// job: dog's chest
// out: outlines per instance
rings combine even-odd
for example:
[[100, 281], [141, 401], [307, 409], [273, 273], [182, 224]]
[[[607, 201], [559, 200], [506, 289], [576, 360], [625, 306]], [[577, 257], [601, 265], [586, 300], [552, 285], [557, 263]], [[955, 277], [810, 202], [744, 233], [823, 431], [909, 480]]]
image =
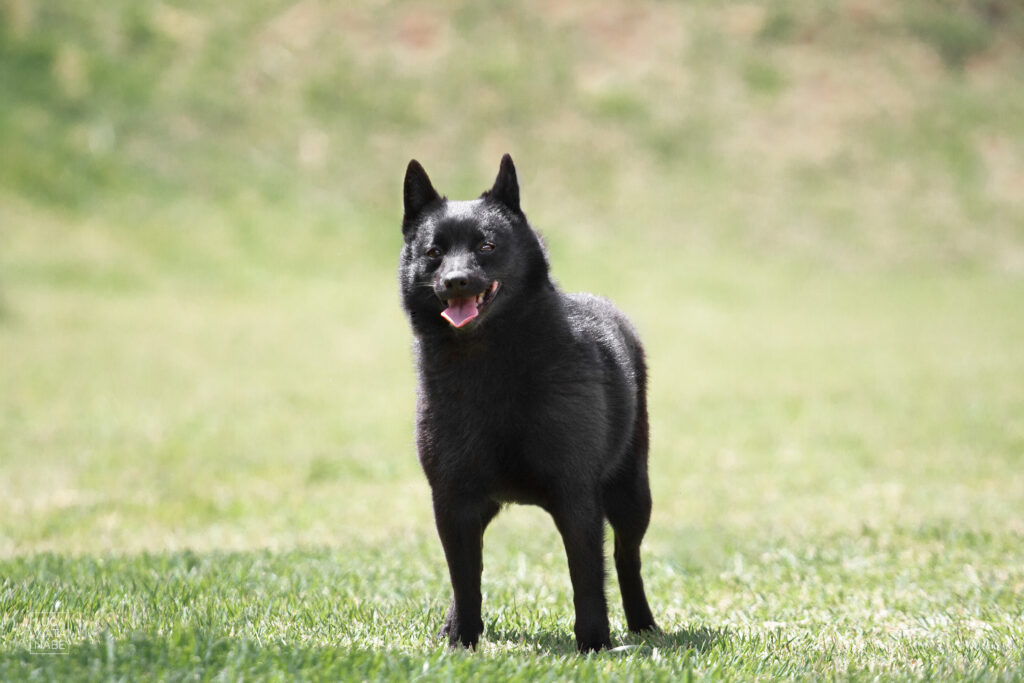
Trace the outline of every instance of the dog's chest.
[[510, 448], [535, 421], [534, 414], [539, 396], [545, 393], [535, 378], [521, 374], [487, 371], [488, 368], [467, 364], [467, 367], [450, 367], [431, 375], [425, 375], [421, 388], [420, 400], [426, 409], [426, 424], [421, 425], [433, 432], [437, 442], [446, 446], [448, 450], [485, 450], [489, 452]]
[[483, 379], [469, 372], [451, 372], [422, 378], [419, 429], [423, 465], [431, 479], [457, 479], [469, 487], [502, 502], [543, 504], [551, 495], [551, 487], [572, 474], [581, 452], [597, 455], [608, 440], [607, 424], [595, 416], [603, 413], [603, 397], [591, 381], [566, 382], [551, 373], [520, 372]]

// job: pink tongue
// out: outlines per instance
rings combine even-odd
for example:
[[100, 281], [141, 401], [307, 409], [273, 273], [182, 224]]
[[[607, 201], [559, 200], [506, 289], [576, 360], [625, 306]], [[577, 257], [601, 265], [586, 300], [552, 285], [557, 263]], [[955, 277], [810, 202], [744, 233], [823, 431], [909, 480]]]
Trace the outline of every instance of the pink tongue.
[[463, 298], [449, 299], [447, 309], [441, 313], [442, 317], [448, 320], [454, 327], [459, 328], [478, 316], [476, 297]]

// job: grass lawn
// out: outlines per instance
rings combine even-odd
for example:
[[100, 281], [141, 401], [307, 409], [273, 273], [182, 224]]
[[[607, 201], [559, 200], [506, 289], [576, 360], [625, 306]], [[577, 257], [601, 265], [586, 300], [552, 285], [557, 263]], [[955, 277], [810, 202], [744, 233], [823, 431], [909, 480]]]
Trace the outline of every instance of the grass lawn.
[[[440, 14], [421, 3], [142, 3], [116, 0], [45, 9], [17, 1], [1, 4], [0, 193], [0, 679], [408, 679], [637, 680], [824, 678], [1019, 680], [1024, 677], [1024, 141], [1024, 15], [1011, 8], [996, 22], [975, 4], [851, 3], [607, 3], [600, 11], [558, 2], [540, 22], [537, 3], [503, 4], [492, 13], [463, 2]], [[484, 551], [484, 632], [478, 652], [449, 651], [436, 637], [449, 597], [447, 573], [412, 439], [414, 380], [408, 328], [399, 307], [396, 281], [401, 179], [408, 157], [418, 156], [441, 191], [464, 198], [489, 186], [503, 151], [511, 151], [520, 170], [524, 207], [548, 243], [554, 275], [566, 290], [606, 294], [633, 318], [647, 346], [651, 383], [653, 520], [644, 546], [644, 574], [660, 634], [627, 634], [613, 574], [607, 582], [615, 651], [580, 658], [575, 652], [571, 591], [562, 545], [550, 519], [536, 508], [508, 508], [489, 529]]]
[[[654, 521], [646, 543], [645, 574], [662, 634], [643, 639], [626, 634], [614, 584], [610, 582], [614, 640], [631, 648], [580, 661], [574, 653], [570, 586], [559, 539], [546, 515], [529, 507], [507, 510], [488, 533], [485, 555], [485, 634], [480, 653], [450, 653], [434, 638], [448, 597], [447, 579], [411, 437], [413, 386], [408, 334], [383, 263], [372, 278], [361, 267], [269, 273], [244, 259], [204, 277], [186, 263], [119, 275], [116, 264], [146, 262], [146, 247], [82, 224], [62, 243], [35, 220], [10, 259], [0, 340], [2, 396], [3, 470], [0, 534], [0, 676], [256, 676], [389, 677], [490, 675], [553, 678], [795, 675], [1020, 676], [1024, 621], [1024, 383], [1024, 318], [1015, 314], [1024, 293], [1018, 278], [981, 273], [841, 273], [691, 254], [636, 243], [626, 252], [609, 243], [621, 282], [605, 290], [631, 311], [647, 341], [652, 375]], [[566, 288], [598, 288], [606, 253], [555, 249], [552, 261]], [[69, 253], [92, 253], [96, 263], [78, 273], [63, 262]], [[341, 251], [343, 239], [311, 235], [304, 246]]]

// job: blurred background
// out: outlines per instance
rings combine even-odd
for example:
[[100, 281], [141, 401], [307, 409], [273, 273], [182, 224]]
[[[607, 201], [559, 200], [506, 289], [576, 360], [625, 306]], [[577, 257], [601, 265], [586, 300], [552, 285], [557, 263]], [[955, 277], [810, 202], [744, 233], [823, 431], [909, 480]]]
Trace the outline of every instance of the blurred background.
[[[950, 524], [1024, 531], [1024, 74], [1024, 6], [1012, 0], [818, 0], [719, 2], [525, 0], [521, 2], [316, 1], [1, 0], [0, 10], [0, 553], [282, 547], [433, 535], [428, 496], [412, 444], [414, 381], [408, 329], [398, 305], [396, 277], [403, 172], [410, 157], [421, 160], [442, 194], [468, 199], [491, 185], [502, 153], [511, 152], [519, 170], [524, 209], [550, 247], [554, 275], [564, 288], [608, 295], [634, 318], [648, 346], [652, 377], [654, 521], [650, 541], [656, 554], [713, 557], [752, 538]], [[515, 512], [505, 534], [552, 526], [536, 512]]]

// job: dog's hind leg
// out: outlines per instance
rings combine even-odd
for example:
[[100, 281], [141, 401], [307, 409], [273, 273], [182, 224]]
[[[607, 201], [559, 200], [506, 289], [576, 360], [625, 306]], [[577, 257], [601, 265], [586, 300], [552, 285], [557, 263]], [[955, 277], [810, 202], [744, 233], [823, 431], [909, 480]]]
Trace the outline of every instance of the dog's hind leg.
[[640, 546], [649, 523], [652, 504], [647, 469], [648, 431], [646, 407], [642, 392], [632, 447], [634, 451], [628, 455], [623, 468], [603, 485], [603, 504], [605, 513], [614, 531], [614, 558], [628, 629], [634, 632], [657, 629], [646, 596], [641, 573]]
[[482, 571], [482, 545], [483, 533], [500, 509], [499, 505], [491, 501], [483, 501], [478, 507], [464, 504], [453, 510], [450, 504], [441, 505], [435, 499], [435, 519], [448, 564], [453, 591], [453, 596], [443, 625], [437, 636], [448, 638], [451, 646], [475, 647], [482, 631], [480, 580]]
[[640, 545], [649, 521], [651, 506], [651, 501], [647, 479], [636, 477], [632, 481], [614, 480], [606, 485], [604, 498], [605, 512], [614, 531], [614, 558], [627, 624], [630, 631], [637, 632], [657, 628], [647, 600], [641, 574]]

